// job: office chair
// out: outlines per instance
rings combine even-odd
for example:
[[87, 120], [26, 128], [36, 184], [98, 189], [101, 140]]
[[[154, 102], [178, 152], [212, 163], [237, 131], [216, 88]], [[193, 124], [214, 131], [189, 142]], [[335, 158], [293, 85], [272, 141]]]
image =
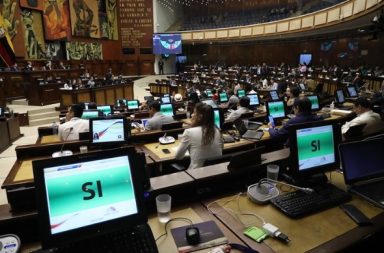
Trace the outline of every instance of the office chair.
[[350, 127], [346, 133], [344, 135], [345, 140], [347, 141], [356, 140], [362, 137], [363, 137], [363, 130], [366, 125], [366, 123], [362, 124], [356, 125]]

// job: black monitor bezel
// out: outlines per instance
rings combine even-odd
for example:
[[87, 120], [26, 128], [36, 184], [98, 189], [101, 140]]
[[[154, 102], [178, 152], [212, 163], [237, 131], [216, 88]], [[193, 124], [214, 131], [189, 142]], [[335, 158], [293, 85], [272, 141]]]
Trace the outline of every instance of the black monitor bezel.
[[[348, 95], [349, 98], [357, 98], [359, 96], [358, 89], [353, 85], [348, 86], [346, 87], [346, 91]], [[349, 89], [349, 88], [353, 88], [355, 90], [356, 94], [356, 96], [351, 96]]]
[[[247, 93], [246, 95], [247, 97], [252, 96], [257, 96], [258, 100], [259, 103], [256, 105], [251, 105], [250, 103], [249, 107], [251, 108], [254, 108], [258, 106], [260, 106], [261, 102], [260, 100], [260, 96], [256, 93]], [[250, 100], [251, 102], [251, 99]]]
[[[101, 111], [105, 117], [109, 117], [113, 115], [114, 112], [113, 107], [114, 106], [107, 104], [103, 105], [97, 105], [97, 110]], [[110, 108], [110, 112], [111, 110], [110, 115], [105, 115], [104, 112], [100, 109], [98, 108], [101, 107], [104, 106], [109, 106]]]
[[284, 107], [284, 116], [282, 117], [273, 117], [273, 119], [282, 119], [286, 117], [287, 116], [287, 112], [286, 105], [285, 101], [281, 100], [276, 100], [274, 101], [266, 101], [265, 104], [267, 116], [271, 116], [270, 113], [269, 104], [271, 103], [282, 102]]
[[[164, 94], [164, 95], [160, 97], [160, 100], [161, 104], [165, 104], [172, 103], [172, 99], [170, 95], [169, 97], [169, 94]], [[165, 102], [164, 103], [163, 98], [168, 98], [169, 100], [169, 102]]]
[[[214, 94], [212, 93], [212, 89], [206, 89], [205, 88], [204, 93], [207, 97], [208, 98], [212, 98]], [[207, 91], [210, 91], [211, 95], [210, 97]]]
[[[126, 102], [127, 110], [133, 110], [131, 111], [138, 110], [140, 109], [140, 101], [138, 100], [128, 100], [127, 98]], [[131, 101], [136, 101], [138, 106], [136, 107], [138, 108], [133, 109], [129, 108], [128, 103], [129, 102]]]
[[[345, 94], [343, 89], [338, 89], [336, 90], [335, 90], [334, 94], [335, 100], [337, 104], [342, 104], [346, 101]], [[341, 91], [343, 95], [344, 101], [339, 101], [338, 92]]]
[[127, 103], [128, 99], [127, 99], [121, 98], [123, 99], [116, 99], [115, 106], [118, 107], [123, 107], [121, 106], [119, 101], [122, 100], [125, 102], [125, 106], [127, 106]]
[[[218, 99], [219, 103], [227, 103], [229, 100], [228, 94], [225, 92], [220, 92], [218, 95]], [[225, 94], [227, 99], [225, 100], [227, 101], [222, 101], [221, 98], [220, 94], [221, 96], [221, 94]]]
[[320, 97], [316, 94], [311, 94], [313, 95], [308, 95], [306, 96], [310, 101], [309, 97], [316, 97], [318, 102], [318, 106], [320, 107], [317, 108], [312, 108], [312, 103], [311, 106], [311, 111], [313, 111], [313, 112], [321, 110], [320, 99]]
[[[176, 114], [174, 105], [171, 103], [161, 103], [160, 107], [160, 111], [162, 114], [161, 109], [162, 106], [170, 104], [172, 107], [173, 115], [171, 117], [175, 116], [175, 114]], [[170, 115], [166, 115], [164, 114], [162, 115], [168, 116]]]
[[[35, 187], [40, 228], [41, 240], [43, 249], [55, 247], [66, 244], [72, 241], [85, 239], [110, 232], [122, 227], [122, 225], [129, 227], [147, 222], [147, 218], [144, 200], [144, 198], [138, 196], [144, 196], [143, 186], [140, 182], [142, 177], [141, 172], [144, 168], [139, 156], [135, 151], [133, 147], [125, 147], [116, 149], [93, 152], [62, 157], [36, 160], [32, 162], [33, 166], [34, 182]], [[49, 219], [48, 207], [44, 198], [46, 198], [45, 184], [43, 176], [44, 168], [89, 161], [98, 160], [122, 156], [128, 155], [131, 169], [131, 173], [135, 195], [138, 201], [137, 203], [138, 213], [128, 217], [124, 217], [109, 221], [108, 224], [98, 223], [86, 227], [68, 231], [57, 234], [51, 234], [51, 229]]]
[[[277, 90], [269, 90], [268, 92], [270, 100], [271, 101], [279, 101], [280, 99], [279, 95]], [[272, 93], [276, 93], [276, 96], [279, 98], [275, 99], [273, 98]]]
[[[289, 174], [295, 177], [305, 177], [334, 170], [340, 165], [340, 162], [338, 150], [338, 146], [341, 142], [341, 128], [339, 124], [334, 121], [328, 120], [326, 121], [318, 121], [306, 123], [291, 125], [288, 130], [289, 132], [290, 159]], [[297, 137], [297, 130], [316, 127], [328, 126], [331, 125], [333, 130], [334, 151], [335, 157], [335, 161], [332, 163], [323, 165], [316, 168], [307, 169], [300, 171], [299, 168], [298, 152]]]
[[[115, 147], [123, 145], [128, 143], [131, 134], [130, 129], [130, 124], [126, 118], [122, 116], [115, 116], [113, 117], [103, 117], [93, 118], [89, 119], [89, 141], [90, 145], [98, 147]], [[100, 142], [93, 142], [93, 123], [94, 121], [113, 120], [117, 119], [121, 119], [123, 120], [124, 134], [124, 140], [120, 141]]]

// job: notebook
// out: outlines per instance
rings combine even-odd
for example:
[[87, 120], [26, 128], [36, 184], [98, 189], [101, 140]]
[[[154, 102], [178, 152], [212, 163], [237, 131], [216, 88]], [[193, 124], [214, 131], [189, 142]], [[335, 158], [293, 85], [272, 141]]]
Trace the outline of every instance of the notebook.
[[239, 118], [240, 119], [235, 120], [233, 123], [238, 131], [242, 138], [247, 139], [254, 139], [259, 140], [261, 139], [263, 135], [263, 131], [258, 131], [257, 129], [262, 125], [255, 123], [251, 123], [253, 129], [251, 129], [247, 128], [243, 120]]
[[349, 191], [358, 195], [370, 202], [384, 209], [384, 161], [382, 149], [384, 145], [384, 137], [380, 138], [375, 138], [367, 140], [345, 143], [340, 145], [339, 148], [345, 182], [348, 187]]
[[[113, 243], [134, 238], [140, 238], [148, 248], [148, 252], [158, 252], [154, 238], [147, 221], [147, 216], [145, 210], [143, 186], [143, 161], [133, 148], [120, 148], [64, 157], [33, 161], [33, 167], [42, 245], [43, 249], [58, 249], [67, 252], [95, 252], [94, 248], [109, 247], [103, 252], [128, 252], [127, 250], [121, 251], [116, 248], [121, 246]], [[117, 236], [120, 240], [111, 240]], [[130, 248], [129, 252], [137, 252]]]

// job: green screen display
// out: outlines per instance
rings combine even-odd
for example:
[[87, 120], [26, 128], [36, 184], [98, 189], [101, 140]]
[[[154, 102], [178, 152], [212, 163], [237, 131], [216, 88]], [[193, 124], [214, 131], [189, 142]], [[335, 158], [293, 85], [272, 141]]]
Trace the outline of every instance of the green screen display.
[[220, 128], [220, 115], [219, 110], [214, 110], [214, 122], [216, 126], [216, 127]]
[[170, 116], [174, 116], [174, 113], [172, 104], [161, 104], [160, 110], [163, 115]]
[[228, 97], [226, 93], [225, 92], [221, 92], [223, 93], [220, 93], [219, 97], [220, 95], [220, 102], [227, 102], [228, 101]]
[[316, 110], [320, 108], [319, 105], [318, 97], [316, 96], [308, 96], [308, 98], [311, 102], [311, 108], [312, 110]]
[[97, 109], [103, 112], [104, 115], [107, 116], [111, 114], [111, 107], [108, 105], [104, 106], [97, 106]]
[[335, 158], [334, 139], [333, 128], [331, 124], [327, 126], [322, 126], [297, 130], [297, 143], [299, 166], [299, 170], [303, 170], [313, 168], [327, 164], [335, 162]]
[[245, 95], [245, 90], [241, 89], [237, 91], [237, 94], [239, 98], [245, 96], [246, 94]]
[[282, 101], [279, 101], [275, 102], [270, 102], [268, 103], [269, 115], [267, 116], [272, 116], [274, 118], [281, 118], [285, 117], [285, 113], [284, 102]]
[[90, 111], [84, 110], [82, 115], [81, 118], [83, 119], [87, 119], [99, 117], [98, 116], [99, 113], [98, 110], [94, 110]]
[[139, 109], [139, 104], [137, 100], [130, 100], [132, 101], [127, 101], [127, 105], [128, 109]]

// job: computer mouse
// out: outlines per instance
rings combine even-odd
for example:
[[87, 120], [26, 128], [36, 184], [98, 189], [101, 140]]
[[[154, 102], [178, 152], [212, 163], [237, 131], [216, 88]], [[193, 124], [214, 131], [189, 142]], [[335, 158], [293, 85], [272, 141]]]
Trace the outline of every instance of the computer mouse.
[[186, 230], [186, 239], [189, 245], [195, 245], [199, 243], [200, 241], [200, 233], [198, 228], [196, 227], [188, 227]]

